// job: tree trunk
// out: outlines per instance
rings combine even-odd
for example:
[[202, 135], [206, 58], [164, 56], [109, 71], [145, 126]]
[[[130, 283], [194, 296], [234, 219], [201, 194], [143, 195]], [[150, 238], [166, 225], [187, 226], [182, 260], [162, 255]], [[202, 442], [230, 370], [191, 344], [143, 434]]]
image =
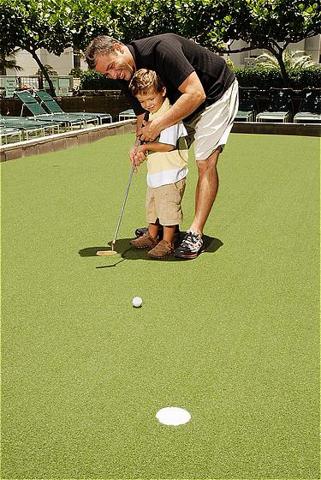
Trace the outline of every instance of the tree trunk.
[[39, 58], [34, 50], [30, 50], [30, 52], [32, 56], [35, 60], [40, 68], [43, 75], [46, 79], [49, 85], [50, 94], [53, 96], [55, 96], [55, 90], [53, 84], [47, 71], [44, 67]]
[[5, 77], [6, 73], [5, 63], [6, 61], [6, 57], [4, 53], [1, 53], [0, 56], [0, 75], [4, 75]]
[[286, 48], [280, 49], [282, 48], [276, 49], [274, 49], [273, 47], [268, 49], [276, 58], [279, 64], [282, 78], [283, 79], [284, 87], [290, 87], [290, 79], [283, 60], [283, 53], [285, 49]]

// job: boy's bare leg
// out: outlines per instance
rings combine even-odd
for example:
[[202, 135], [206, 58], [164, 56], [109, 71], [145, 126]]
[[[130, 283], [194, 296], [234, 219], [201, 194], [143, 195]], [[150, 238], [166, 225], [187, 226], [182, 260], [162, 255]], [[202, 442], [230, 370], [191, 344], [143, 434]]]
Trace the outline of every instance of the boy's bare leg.
[[163, 238], [153, 249], [148, 251], [148, 256], [155, 259], [162, 259], [173, 253], [174, 249], [174, 237], [176, 229], [176, 225], [172, 226], [163, 226]]
[[158, 223], [150, 223], [148, 226], [148, 232], [150, 236], [154, 239], [156, 239], [158, 235], [159, 225]]
[[172, 244], [174, 241], [174, 237], [176, 230], [177, 225], [172, 225], [174, 226], [163, 226], [163, 240], [166, 240], [167, 242]]
[[190, 230], [196, 233], [202, 234], [206, 222], [217, 194], [219, 183], [217, 168], [218, 157], [221, 152], [221, 147], [218, 147], [207, 160], [201, 161], [197, 161], [198, 171], [198, 181], [195, 196], [195, 216], [192, 224]]

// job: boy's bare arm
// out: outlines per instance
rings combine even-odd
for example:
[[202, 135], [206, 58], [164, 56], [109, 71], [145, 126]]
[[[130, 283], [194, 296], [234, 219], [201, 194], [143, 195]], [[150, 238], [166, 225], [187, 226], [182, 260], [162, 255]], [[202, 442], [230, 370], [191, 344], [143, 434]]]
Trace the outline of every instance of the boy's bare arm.
[[136, 153], [133, 157], [132, 164], [136, 167], [137, 167], [146, 160], [146, 155], [150, 152], [169, 152], [175, 149], [174, 145], [167, 144], [156, 142], [150, 142], [152, 143], [147, 143], [140, 145], [139, 144], [136, 148]]
[[149, 152], [169, 152], [175, 149], [175, 146], [173, 145], [157, 142], [149, 142], [151, 143], [146, 143], [141, 145], [138, 147], [138, 151], [140, 151], [146, 154]]
[[[129, 154], [132, 165], [133, 165], [137, 164], [137, 160], [136, 162], [138, 152], [138, 148], [141, 143], [140, 138], [141, 129], [143, 124], [144, 118], [144, 114], [142, 114], [137, 116], [136, 125], [136, 140], [133, 147], [131, 149]], [[142, 157], [141, 161], [145, 160]]]

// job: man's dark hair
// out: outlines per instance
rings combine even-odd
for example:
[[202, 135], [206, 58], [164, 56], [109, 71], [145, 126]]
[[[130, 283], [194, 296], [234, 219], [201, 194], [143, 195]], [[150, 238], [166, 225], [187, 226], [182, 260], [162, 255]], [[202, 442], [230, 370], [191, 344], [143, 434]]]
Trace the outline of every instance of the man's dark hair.
[[86, 61], [90, 69], [94, 69], [96, 65], [96, 59], [97, 55], [102, 54], [109, 54], [115, 52], [115, 45], [121, 45], [123, 43], [111, 37], [107, 36], [98, 36], [92, 40], [86, 49], [85, 52]]

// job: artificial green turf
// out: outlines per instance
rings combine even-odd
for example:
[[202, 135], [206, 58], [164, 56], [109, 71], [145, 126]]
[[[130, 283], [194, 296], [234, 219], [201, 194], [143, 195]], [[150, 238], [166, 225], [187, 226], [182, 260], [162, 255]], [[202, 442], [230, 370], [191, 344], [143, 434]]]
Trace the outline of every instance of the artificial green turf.
[[[273, 479], [319, 479], [319, 242], [319, 138], [232, 134], [220, 162], [220, 191], [205, 232], [211, 239], [209, 251], [193, 261], [148, 261], [142, 252], [128, 251], [128, 241], [135, 227], [144, 225], [145, 168], [134, 178], [117, 245], [123, 256], [99, 258], [92, 253], [112, 239], [129, 173], [128, 153], [133, 136], [109, 137], [91, 145], [56, 153], [8, 162], [2, 165], [2, 479], [78, 478]], [[168, 405], [185, 407], [192, 415], [191, 423], [180, 427], [161, 426], [155, 418], [157, 410]], [[184, 230], [192, 220], [196, 169], [192, 159], [184, 203]], [[143, 297], [143, 308], [133, 309], [130, 301], [135, 294]]]

